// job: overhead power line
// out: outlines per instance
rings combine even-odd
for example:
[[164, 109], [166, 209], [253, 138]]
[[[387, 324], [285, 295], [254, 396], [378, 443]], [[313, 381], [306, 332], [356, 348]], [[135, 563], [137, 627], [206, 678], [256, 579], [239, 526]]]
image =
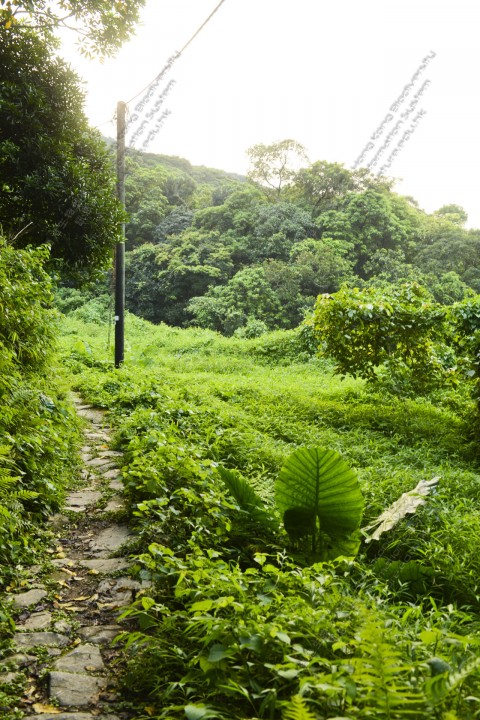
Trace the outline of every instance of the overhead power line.
[[170, 58], [157, 76], [139, 92], [127, 101], [127, 105], [144, 93], [153, 85], [160, 80], [167, 70], [169, 70], [171, 66], [183, 53], [200, 33], [226, 0], [220, 0], [220, 1], [211, 13], [190, 38], [181, 49], [181, 50], [177, 52]]
[[[170, 69], [172, 65], [183, 53], [201, 32], [211, 19], [221, 7], [225, 0], [221, 0], [214, 9], [179, 51], [174, 53], [168, 60], [161, 70], [151, 82], [126, 102], [127, 106], [135, 99], [149, 90], [154, 85], [159, 82], [166, 73]], [[99, 128], [107, 124], [115, 121], [115, 115], [112, 118], [95, 126], [95, 128]]]

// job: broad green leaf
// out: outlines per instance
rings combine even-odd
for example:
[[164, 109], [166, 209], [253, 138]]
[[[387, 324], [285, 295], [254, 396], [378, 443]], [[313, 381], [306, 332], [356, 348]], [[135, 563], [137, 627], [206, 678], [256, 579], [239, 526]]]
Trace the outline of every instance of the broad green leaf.
[[193, 604], [192, 605], [190, 609], [193, 612], [207, 612], [211, 610], [214, 605], [214, 601], [207, 599], [209, 600], [205, 600], [199, 601]]
[[141, 598], [141, 600], [143, 608], [147, 611], [152, 608], [155, 604], [155, 600], [152, 598], [145, 596]]
[[211, 647], [208, 658], [208, 661], [212, 663], [220, 662], [222, 660], [230, 656], [231, 652], [221, 644], [216, 644]]
[[321, 532], [333, 540], [347, 538], [359, 528], [363, 511], [363, 499], [356, 473], [348, 465], [336, 451], [320, 448], [300, 448], [289, 457], [282, 468], [275, 487], [275, 497], [277, 505], [291, 534], [300, 537], [305, 534], [316, 534], [317, 529], [314, 525], [314, 517], [319, 523]]
[[249, 636], [241, 636], [239, 639], [240, 646], [249, 649], [253, 650], [257, 652], [260, 652], [262, 648], [262, 642], [261, 637], [257, 634]]
[[209, 706], [190, 704], [185, 706], [184, 711], [186, 716], [188, 720], [202, 720], [202, 718], [211, 717], [210, 710]]

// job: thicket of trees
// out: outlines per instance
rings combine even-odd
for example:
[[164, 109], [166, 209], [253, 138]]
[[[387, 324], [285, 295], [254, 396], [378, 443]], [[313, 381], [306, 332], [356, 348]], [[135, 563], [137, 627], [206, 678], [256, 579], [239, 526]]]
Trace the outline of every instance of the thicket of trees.
[[341, 164], [316, 161], [309, 165], [299, 144], [289, 139], [269, 146], [256, 145], [248, 152], [253, 165], [248, 179], [191, 165], [185, 160], [130, 151], [127, 161], [127, 306], [133, 313], [152, 321], [181, 326], [192, 324], [230, 334], [254, 327], [258, 330], [295, 327], [311, 309], [318, 294], [336, 292], [344, 284], [360, 287], [387, 287], [393, 283], [416, 281], [429, 289], [437, 303], [450, 304], [480, 290], [480, 230], [465, 230], [466, 212], [458, 205], [448, 205], [429, 215], [412, 199], [395, 193], [390, 179], [373, 176], [365, 169], [350, 171]]

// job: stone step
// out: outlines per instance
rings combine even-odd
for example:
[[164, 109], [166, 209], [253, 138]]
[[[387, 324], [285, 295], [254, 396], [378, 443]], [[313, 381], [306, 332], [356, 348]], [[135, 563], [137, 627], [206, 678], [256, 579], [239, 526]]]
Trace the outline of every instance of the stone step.
[[66, 510], [78, 512], [83, 510], [87, 507], [98, 503], [102, 496], [102, 492], [87, 488], [86, 489], [74, 492], [68, 495], [66, 499]]
[[89, 713], [79, 712], [65, 712], [67, 713], [59, 712], [53, 713], [43, 713], [39, 715], [29, 715], [24, 717], [23, 720], [119, 720], [118, 716], [109, 714], [93, 715]]
[[13, 639], [15, 646], [19, 649], [28, 650], [40, 646], [52, 648], [62, 648], [68, 646], [71, 641], [68, 637], [62, 634], [48, 631], [44, 632], [38, 631], [39, 632], [17, 633], [14, 634]]
[[127, 569], [130, 564], [128, 560], [124, 558], [96, 558], [94, 559], [80, 559], [77, 561], [80, 566], [96, 571], [103, 574], [108, 574]]
[[121, 626], [117, 625], [98, 625], [96, 626], [86, 626], [79, 628], [78, 633], [81, 639], [89, 643], [93, 643], [97, 645], [102, 645], [109, 644], [122, 630]]
[[[39, 669], [48, 679], [48, 698], [32, 705], [31, 692], [27, 696], [28, 714], [22, 720], [121, 720], [114, 712], [117, 697], [107, 665], [118, 655], [112, 642], [123, 630], [117, 619], [116, 609], [133, 600], [136, 593], [144, 591], [148, 584], [125, 577], [110, 577], [120, 572], [127, 573], [131, 562], [125, 557], [112, 557], [131, 537], [129, 527], [123, 521], [115, 522], [96, 515], [98, 504], [107, 506], [98, 512], [119, 512], [125, 510], [125, 501], [119, 491], [123, 490], [122, 475], [116, 464], [124, 454], [109, 448], [111, 433], [106, 421], [106, 411], [91, 406], [75, 396], [76, 413], [86, 420], [81, 455], [83, 466], [80, 474], [84, 487], [72, 489], [66, 498], [65, 509], [70, 515], [58, 513], [49, 518], [51, 528], [57, 531], [57, 535], [75, 558], [62, 557], [62, 547], [57, 547], [58, 557], [52, 557], [51, 562], [55, 569], [50, 578], [66, 589], [54, 590], [30, 579], [29, 589], [8, 597], [21, 613], [13, 639], [13, 654], [4, 658], [4, 672], [0, 674], [0, 684], [11, 684], [26, 675], [36, 692], [36, 697], [43, 696], [45, 688], [38, 678]], [[72, 608], [75, 612], [71, 622], [58, 618], [55, 610], [73, 604], [59, 602], [76, 591], [74, 581], [83, 582], [82, 589], [75, 601], [87, 600], [85, 606]], [[43, 648], [40, 660], [30, 651]], [[116, 492], [108, 498], [107, 482]], [[77, 521], [78, 514], [86, 515], [86, 523]], [[122, 709], [122, 720], [132, 715]], [[91, 579], [92, 574], [100, 574], [99, 578]]]
[[131, 536], [129, 529], [126, 525], [111, 525], [98, 534], [96, 538], [91, 541], [89, 545], [92, 553], [98, 557], [107, 557], [117, 550], [128, 541]]
[[72, 707], [79, 708], [86, 707], [97, 704], [98, 697], [100, 692], [105, 689], [107, 682], [104, 677], [95, 677], [88, 675], [68, 672], [52, 671], [49, 676], [49, 695], [51, 699], [56, 701], [60, 707]]
[[98, 646], [95, 644], [84, 644], [76, 646], [73, 650], [57, 659], [53, 666], [55, 670], [63, 672], [78, 674], [103, 671], [105, 668]]
[[38, 587], [25, 592], [21, 593], [11, 596], [14, 607], [19, 608], [27, 608], [31, 606], [36, 605], [48, 595], [47, 591], [42, 587]]
[[52, 614], [47, 611], [41, 611], [43, 612], [34, 613], [24, 622], [16, 626], [18, 631], [44, 630], [50, 626], [52, 621]]

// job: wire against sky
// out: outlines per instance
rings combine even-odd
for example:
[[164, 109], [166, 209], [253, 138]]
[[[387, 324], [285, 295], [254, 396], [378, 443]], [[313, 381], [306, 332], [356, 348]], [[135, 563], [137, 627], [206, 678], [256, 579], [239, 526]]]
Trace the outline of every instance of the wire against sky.
[[[180, 50], [174, 54], [174, 61], [178, 59], [187, 48], [200, 33], [226, 0], [220, 0], [220, 1], [211, 13]], [[171, 65], [170, 58], [166, 65], [152, 81], [140, 91], [126, 102], [127, 105], [145, 92], [165, 74], [166, 70], [170, 69]]]
[[[163, 77], [171, 68], [174, 63], [183, 53], [195, 39], [209, 22], [226, 0], [221, 0], [214, 9], [183, 46], [180, 51], [174, 53], [167, 61], [161, 70], [154, 79], [135, 95], [126, 102], [127, 106], [134, 100], [141, 95], [148, 92], [152, 87], [157, 85]], [[94, 127], [98, 128], [111, 122], [115, 119], [113, 115], [112, 118]], [[141, 104], [143, 108], [149, 101], [150, 97], [146, 97]]]

